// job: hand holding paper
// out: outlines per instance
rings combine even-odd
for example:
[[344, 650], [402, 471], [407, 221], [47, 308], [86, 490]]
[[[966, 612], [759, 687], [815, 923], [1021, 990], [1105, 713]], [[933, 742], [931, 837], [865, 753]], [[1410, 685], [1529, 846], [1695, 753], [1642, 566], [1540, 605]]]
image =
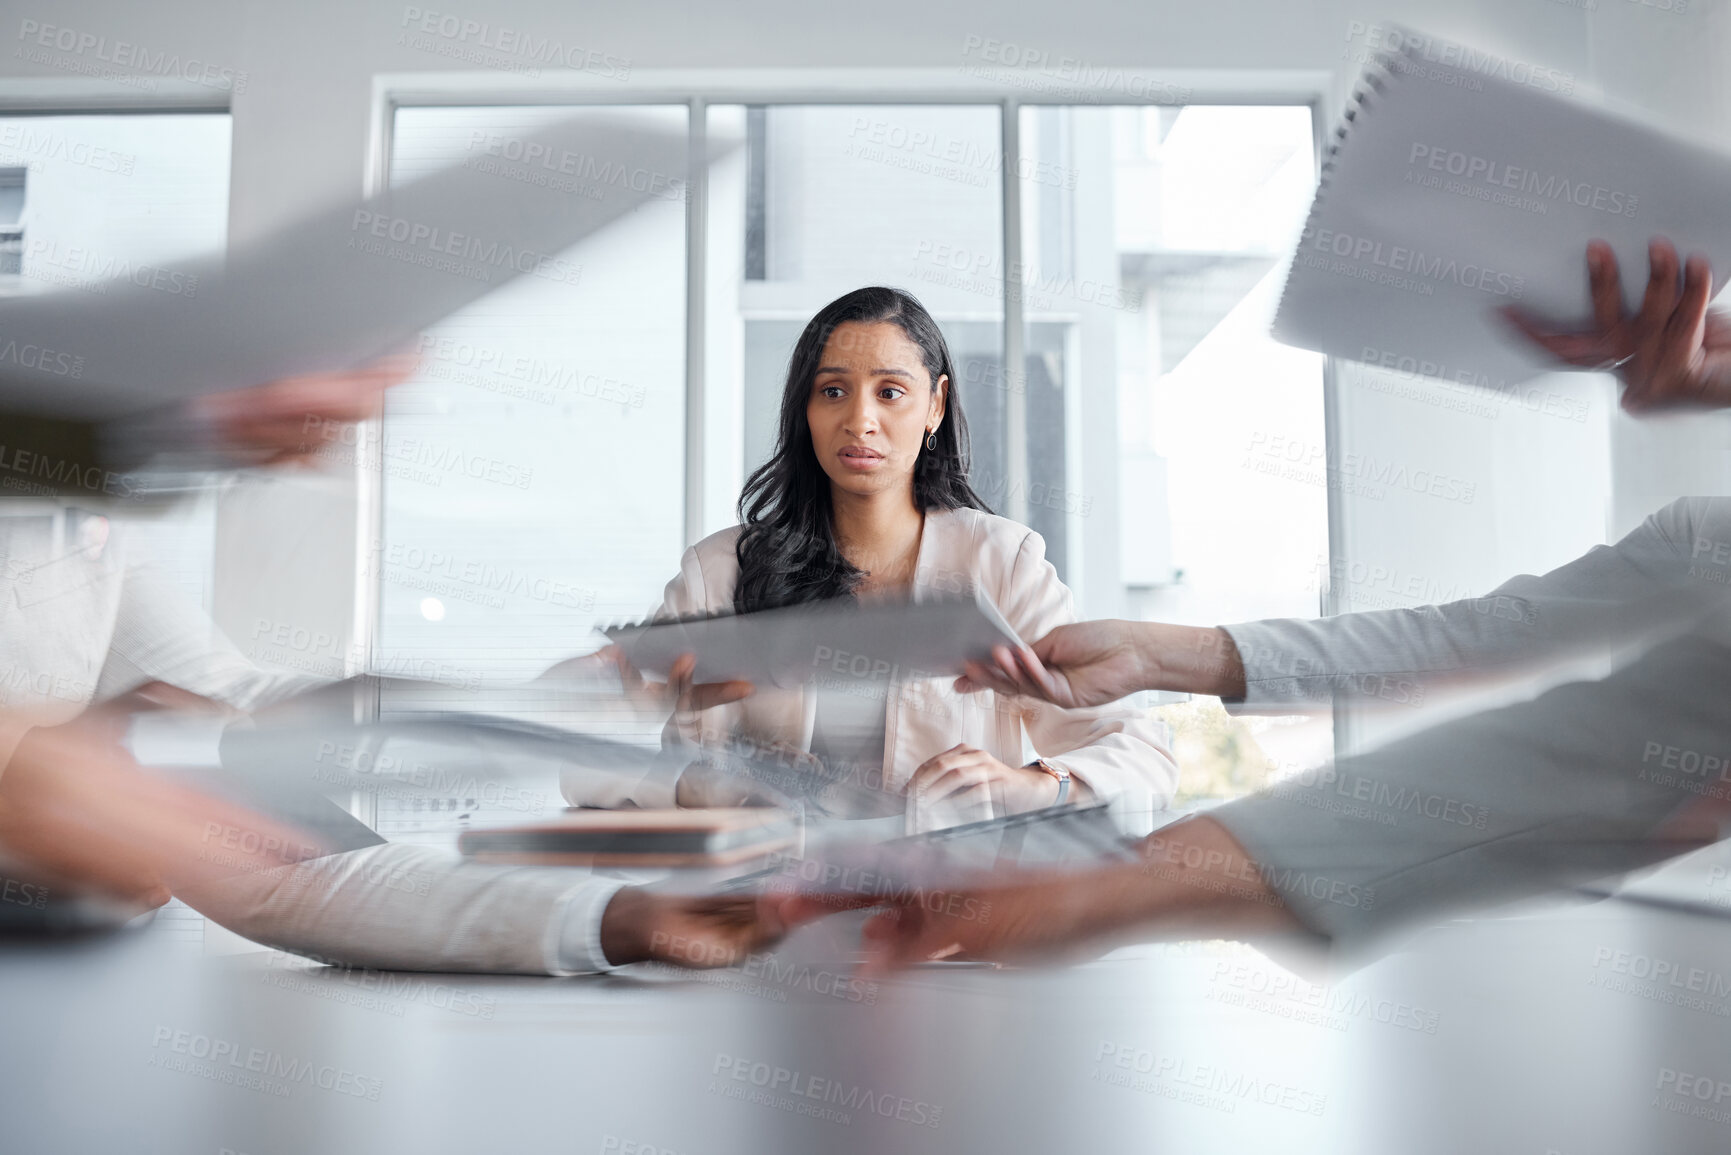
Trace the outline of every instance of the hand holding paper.
[[[1638, 122], [1520, 81], [1530, 73], [1487, 53], [1404, 31], [1363, 76], [1322, 167], [1322, 177], [1295, 255], [1272, 331], [1283, 342], [1402, 373], [1503, 390], [1551, 368], [1551, 360], [1505, 321], [1510, 305], [1568, 326], [1592, 321], [1604, 344], [1541, 345], [1574, 366], [1607, 368], [1633, 353], [1635, 409], [1672, 403], [1718, 379], [1690, 364], [1686, 315], [1670, 340], [1661, 336], [1683, 294], [1700, 316], [1713, 289], [1707, 272], [1731, 268], [1731, 158]], [[1676, 287], [1676, 264], [1657, 269], [1645, 302], [1625, 292], [1613, 314], [1609, 289], [1589, 293], [1579, 274], [1580, 253], [1595, 239], [1611, 258], [1606, 285], [1615, 287], [1615, 261], [1635, 266], [1657, 235], [1706, 256], [1693, 294]], [[1634, 315], [1631, 328], [1619, 328], [1625, 311]]]
[[1587, 255], [1594, 319], [1592, 326], [1578, 331], [1557, 331], [1522, 308], [1510, 307], [1505, 314], [1526, 336], [1563, 363], [1583, 369], [1616, 368], [1627, 387], [1622, 400], [1623, 409], [1633, 414], [1678, 407], [1716, 408], [1731, 405], [1731, 315], [1710, 309], [1712, 275], [1705, 257], [1693, 256], [1683, 263], [1680, 280], [1678, 254], [1669, 240], [1654, 239], [1649, 252], [1649, 277], [1640, 309], [1631, 315], [1625, 308], [1617, 260], [1610, 246], [1599, 240], [1589, 245]]
[[418, 360], [410, 354], [382, 358], [359, 368], [287, 377], [262, 385], [203, 396], [189, 403], [190, 415], [209, 424], [220, 447], [260, 456], [260, 465], [308, 460], [322, 447], [339, 437], [346, 426], [376, 416], [385, 390], [406, 380], [413, 373]]
[[565, 252], [666, 189], [683, 187], [689, 158], [687, 137], [605, 110], [589, 110], [537, 131], [535, 143], [549, 154], [594, 159], [601, 171], [646, 177], [599, 184], [587, 195], [539, 184], [532, 164], [496, 159], [487, 168], [455, 163], [367, 198], [333, 205], [225, 255], [185, 264], [199, 278], [197, 296], [170, 296], [117, 278], [98, 295], [72, 290], [0, 298], [0, 384], [13, 411], [44, 417], [107, 420], [153, 411], [193, 397], [293, 377], [349, 371], [402, 348], [423, 329], [521, 275], [557, 280], [577, 275]]

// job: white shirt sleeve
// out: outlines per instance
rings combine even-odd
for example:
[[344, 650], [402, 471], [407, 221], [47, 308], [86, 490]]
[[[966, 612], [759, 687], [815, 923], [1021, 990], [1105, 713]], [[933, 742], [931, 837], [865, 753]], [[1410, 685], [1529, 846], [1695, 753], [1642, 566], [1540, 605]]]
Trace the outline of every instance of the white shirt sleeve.
[[601, 917], [621, 883], [568, 869], [475, 863], [430, 848], [385, 843], [255, 874], [239, 874], [177, 894], [190, 906], [225, 927], [262, 944], [339, 965], [402, 970], [566, 975], [610, 969], [600, 944]]
[[124, 568], [113, 633], [94, 696], [99, 700], [119, 695], [145, 682], [160, 681], [246, 711], [343, 678], [343, 663], [332, 642], [301, 655], [313, 667], [304, 673], [268, 670], [245, 657], [210, 619], [149, 562], [129, 561]]

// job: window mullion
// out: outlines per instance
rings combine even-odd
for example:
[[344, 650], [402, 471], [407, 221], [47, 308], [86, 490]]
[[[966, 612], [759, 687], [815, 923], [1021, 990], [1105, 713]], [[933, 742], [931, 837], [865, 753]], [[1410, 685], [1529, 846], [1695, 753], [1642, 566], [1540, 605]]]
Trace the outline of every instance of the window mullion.
[[686, 374], [684, 535], [687, 546], [704, 537], [706, 472], [706, 371], [707, 237], [706, 209], [708, 186], [707, 100], [695, 96], [689, 103], [688, 169], [686, 187]]
[[1027, 401], [1025, 383], [1025, 336], [1022, 276], [1023, 263], [1022, 242], [1023, 233], [1021, 185], [1017, 176], [1020, 170], [1019, 102], [1008, 97], [1002, 103], [1001, 146], [1003, 214], [1003, 369], [1001, 378], [1005, 393], [1005, 498], [1000, 514], [1022, 523], [1027, 521], [1028, 472]]

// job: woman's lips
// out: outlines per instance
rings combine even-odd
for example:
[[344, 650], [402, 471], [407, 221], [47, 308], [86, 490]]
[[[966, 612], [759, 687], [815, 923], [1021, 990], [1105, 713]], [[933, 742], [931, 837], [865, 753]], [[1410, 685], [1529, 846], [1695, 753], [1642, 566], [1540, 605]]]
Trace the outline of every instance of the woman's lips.
[[851, 469], [866, 470], [874, 468], [886, 459], [882, 453], [860, 446], [848, 446], [839, 451], [838, 456], [843, 464]]

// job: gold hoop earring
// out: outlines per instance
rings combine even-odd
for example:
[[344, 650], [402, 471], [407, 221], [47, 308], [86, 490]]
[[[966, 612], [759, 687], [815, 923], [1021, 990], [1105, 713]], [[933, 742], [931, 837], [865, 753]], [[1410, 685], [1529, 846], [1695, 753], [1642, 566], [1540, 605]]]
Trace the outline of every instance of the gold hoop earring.
[[937, 447], [936, 442], [935, 430], [928, 429], [928, 434], [926, 440], [926, 450], [935, 452]]

